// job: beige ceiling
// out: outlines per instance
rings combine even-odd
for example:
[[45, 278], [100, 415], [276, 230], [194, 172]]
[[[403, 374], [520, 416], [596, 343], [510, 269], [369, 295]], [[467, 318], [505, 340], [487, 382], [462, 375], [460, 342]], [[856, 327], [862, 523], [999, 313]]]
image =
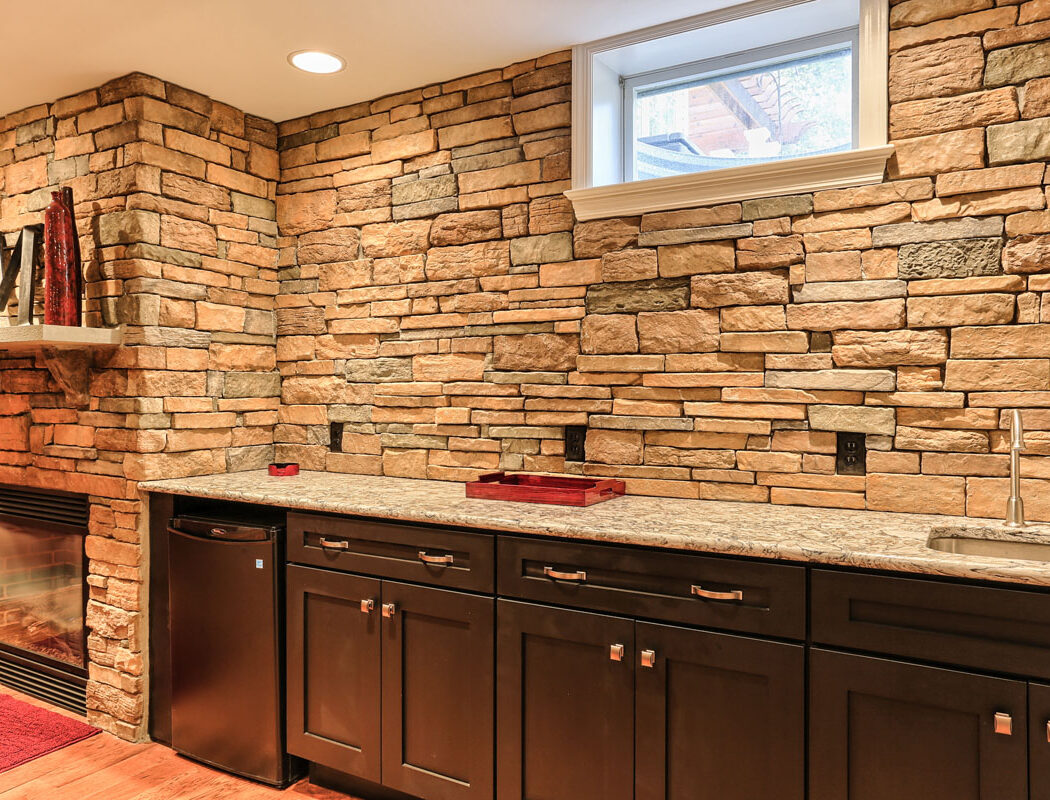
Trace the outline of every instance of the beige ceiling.
[[[17, 11], [5, 14], [0, 52], [0, 114], [81, 91], [131, 71], [141, 71], [175, 82], [269, 119], [282, 120], [492, 68], [587, 41], [735, 4], [738, 0], [299, 0], [20, 0], [8, 0]], [[311, 76], [292, 69], [285, 60], [291, 51], [310, 48], [332, 50], [347, 59], [348, 70], [333, 76]]]

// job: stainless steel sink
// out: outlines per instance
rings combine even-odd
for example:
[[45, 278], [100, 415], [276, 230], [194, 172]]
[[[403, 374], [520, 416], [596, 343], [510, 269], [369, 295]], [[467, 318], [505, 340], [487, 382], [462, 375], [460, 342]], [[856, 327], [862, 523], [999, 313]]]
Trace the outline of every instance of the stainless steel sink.
[[1012, 539], [995, 538], [994, 533], [989, 531], [992, 536], [984, 537], [976, 536], [970, 532], [967, 536], [953, 535], [941, 535], [935, 530], [928, 541], [928, 547], [941, 552], [1021, 560], [1050, 561], [1050, 541], [1032, 541]]

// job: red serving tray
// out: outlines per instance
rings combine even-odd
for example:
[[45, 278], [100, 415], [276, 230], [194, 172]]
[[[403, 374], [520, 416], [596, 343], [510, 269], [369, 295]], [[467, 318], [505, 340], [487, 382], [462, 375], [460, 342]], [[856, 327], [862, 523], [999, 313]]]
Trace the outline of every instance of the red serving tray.
[[473, 498], [503, 500], [573, 506], [586, 506], [625, 495], [625, 482], [613, 479], [593, 479], [523, 474], [508, 475], [502, 471], [481, 475], [478, 480], [466, 483], [466, 497]]

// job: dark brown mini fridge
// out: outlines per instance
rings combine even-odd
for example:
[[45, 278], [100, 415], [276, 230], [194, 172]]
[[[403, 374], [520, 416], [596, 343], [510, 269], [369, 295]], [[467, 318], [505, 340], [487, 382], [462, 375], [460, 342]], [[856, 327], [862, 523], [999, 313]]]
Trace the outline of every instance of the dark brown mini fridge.
[[169, 528], [169, 589], [172, 683], [172, 746], [180, 754], [239, 775], [283, 788], [298, 777], [298, 763], [284, 752], [284, 712], [282, 559], [283, 527], [193, 517], [176, 517]]

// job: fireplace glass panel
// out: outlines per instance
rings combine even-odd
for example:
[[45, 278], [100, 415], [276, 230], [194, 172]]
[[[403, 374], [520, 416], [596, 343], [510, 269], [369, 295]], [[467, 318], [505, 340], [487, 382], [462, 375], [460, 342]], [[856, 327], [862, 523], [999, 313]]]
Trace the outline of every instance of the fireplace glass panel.
[[85, 667], [84, 595], [84, 531], [60, 524], [27, 520], [16, 521], [0, 517], [0, 644], [80, 668]]

